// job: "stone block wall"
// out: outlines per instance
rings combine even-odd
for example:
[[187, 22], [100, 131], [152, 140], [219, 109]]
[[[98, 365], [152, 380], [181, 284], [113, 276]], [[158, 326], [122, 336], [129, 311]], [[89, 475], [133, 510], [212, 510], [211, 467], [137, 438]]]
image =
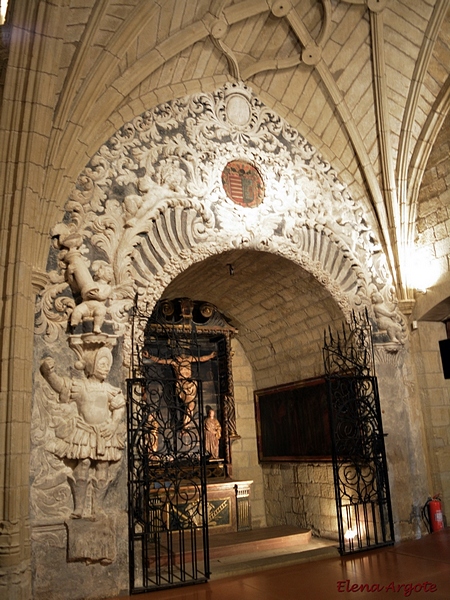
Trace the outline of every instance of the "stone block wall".
[[254, 398], [253, 394], [256, 387], [252, 368], [239, 342], [234, 338], [232, 347], [233, 351], [233, 372], [236, 408], [237, 430], [241, 438], [232, 443], [233, 477], [241, 480], [250, 479], [254, 481], [252, 488], [251, 504], [253, 528], [268, 526], [289, 525], [311, 529], [315, 535], [337, 540], [337, 522], [332, 467], [331, 463], [283, 463], [260, 465], [258, 461]]
[[317, 536], [334, 539], [338, 538], [334, 487], [332, 467], [331, 463], [280, 463], [263, 466], [266, 508], [268, 526], [287, 525], [310, 529]]
[[450, 262], [450, 167], [448, 159], [450, 148], [450, 119], [447, 118], [444, 122], [433, 150], [429, 158], [423, 180], [418, 202], [418, 209], [417, 230], [419, 246], [428, 248], [429, 256], [434, 258], [434, 268], [439, 268], [439, 272], [444, 273], [449, 270]]
[[419, 322], [417, 331], [412, 334], [412, 341], [418, 351], [414, 353], [416, 366], [420, 398], [430, 465], [429, 494], [442, 493], [443, 508], [450, 522], [450, 380], [444, 379], [439, 347], [439, 340], [446, 339], [446, 329], [444, 323], [426, 322]]
[[236, 411], [237, 432], [241, 437], [232, 443], [233, 478], [239, 480], [253, 480], [250, 502], [251, 502], [252, 524], [253, 528], [266, 527], [263, 475], [261, 467], [258, 462], [255, 413], [254, 409], [253, 392], [255, 388], [252, 370], [249, 362], [239, 342], [235, 338], [232, 343], [233, 359], [233, 371]]

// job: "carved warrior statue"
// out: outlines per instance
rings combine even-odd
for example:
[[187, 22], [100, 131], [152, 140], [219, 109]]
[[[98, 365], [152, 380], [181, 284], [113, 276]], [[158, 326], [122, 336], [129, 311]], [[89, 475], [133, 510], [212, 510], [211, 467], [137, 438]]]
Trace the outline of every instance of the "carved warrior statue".
[[[111, 351], [105, 346], [85, 357], [85, 378], [71, 378], [59, 376], [55, 371], [54, 358], [46, 357], [41, 364], [40, 371], [47, 382], [59, 395], [59, 402], [64, 403], [75, 402], [78, 414], [68, 421], [57, 426], [55, 431], [56, 437], [50, 450], [57, 456], [65, 461], [72, 471], [69, 481], [73, 496], [74, 508], [71, 517], [77, 519], [86, 516], [92, 517], [103, 513], [102, 504], [110, 483], [109, 468], [110, 464], [121, 459], [125, 443], [125, 435], [121, 428], [125, 412], [125, 400], [120, 389], [112, 386], [105, 381], [110, 371], [113, 361]], [[86, 505], [88, 487], [91, 483], [93, 490], [91, 511]]]

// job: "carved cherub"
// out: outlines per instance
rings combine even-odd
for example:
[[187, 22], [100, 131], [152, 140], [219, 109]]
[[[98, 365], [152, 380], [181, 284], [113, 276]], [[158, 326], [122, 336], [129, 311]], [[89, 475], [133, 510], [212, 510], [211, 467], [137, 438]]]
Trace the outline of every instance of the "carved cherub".
[[371, 297], [372, 299], [374, 314], [379, 328], [386, 331], [390, 341], [402, 344], [404, 344], [406, 335], [405, 333], [405, 329], [402, 323], [401, 318], [396, 312], [387, 308], [384, 304], [383, 296], [378, 292], [374, 292]]
[[95, 280], [90, 271], [88, 264], [81, 251], [83, 239], [79, 233], [73, 232], [64, 224], [60, 224], [53, 229], [52, 236], [55, 246], [60, 248], [59, 258], [65, 266], [65, 278], [75, 296], [80, 295], [82, 301], [74, 309], [70, 318], [70, 324], [73, 328], [87, 318], [93, 318], [93, 333], [100, 333], [107, 311], [106, 301], [110, 298], [112, 291], [111, 282], [113, 278], [112, 268], [102, 261], [97, 261], [100, 265], [97, 269]]
[[83, 302], [76, 306], [71, 315], [70, 319], [70, 323], [72, 327], [76, 326], [82, 321], [89, 318], [93, 318], [93, 333], [100, 333], [107, 311], [106, 301], [111, 297], [112, 291], [111, 283], [113, 278], [113, 272], [111, 267], [106, 264], [102, 264], [97, 270], [93, 280], [96, 285], [86, 291], [83, 298]]

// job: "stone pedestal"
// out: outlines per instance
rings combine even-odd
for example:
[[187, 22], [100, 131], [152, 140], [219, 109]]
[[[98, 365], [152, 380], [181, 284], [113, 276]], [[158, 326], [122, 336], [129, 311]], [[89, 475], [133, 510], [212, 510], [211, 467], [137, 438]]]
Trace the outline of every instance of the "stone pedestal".
[[87, 563], [99, 562], [104, 565], [112, 563], [116, 557], [115, 518], [106, 516], [93, 521], [83, 519], [69, 520], [65, 523], [67, 530], [68, 537], [67, 550], [67, 558], [68, 562], [84, 561]]

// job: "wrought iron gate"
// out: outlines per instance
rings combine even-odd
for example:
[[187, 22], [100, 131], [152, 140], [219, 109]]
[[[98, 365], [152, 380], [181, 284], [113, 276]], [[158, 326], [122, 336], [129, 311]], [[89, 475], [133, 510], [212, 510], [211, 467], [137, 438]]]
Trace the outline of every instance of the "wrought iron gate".
[[338, 522], [340, 553], [345, 554], [393, 544], [394, 540], [393, 524], [385, 449], [378, 389], [375, 373], [371, 330], [367, 313], [360, 316], [353, 314], [349, 333], [344, 327], [341, 333], [333, 336], [332, 332], [325, 333], [324, 348], [324, 362], [327, 382], [332, 444], [333, 471]]
[[208, 533], [206, 495], [206, 464], [203, 437], [203, 405], [201, 380], [198, 374], [199, 364], [205, 360], [204, 347], [199, 346], [194, 329], [168, 328], [140, 313], [136, 309], [133, 338], [133, 377], [127, 381], [128, 403], [128, 470], [130, 591], [134, 593], [206, 581], [209, 576]]

